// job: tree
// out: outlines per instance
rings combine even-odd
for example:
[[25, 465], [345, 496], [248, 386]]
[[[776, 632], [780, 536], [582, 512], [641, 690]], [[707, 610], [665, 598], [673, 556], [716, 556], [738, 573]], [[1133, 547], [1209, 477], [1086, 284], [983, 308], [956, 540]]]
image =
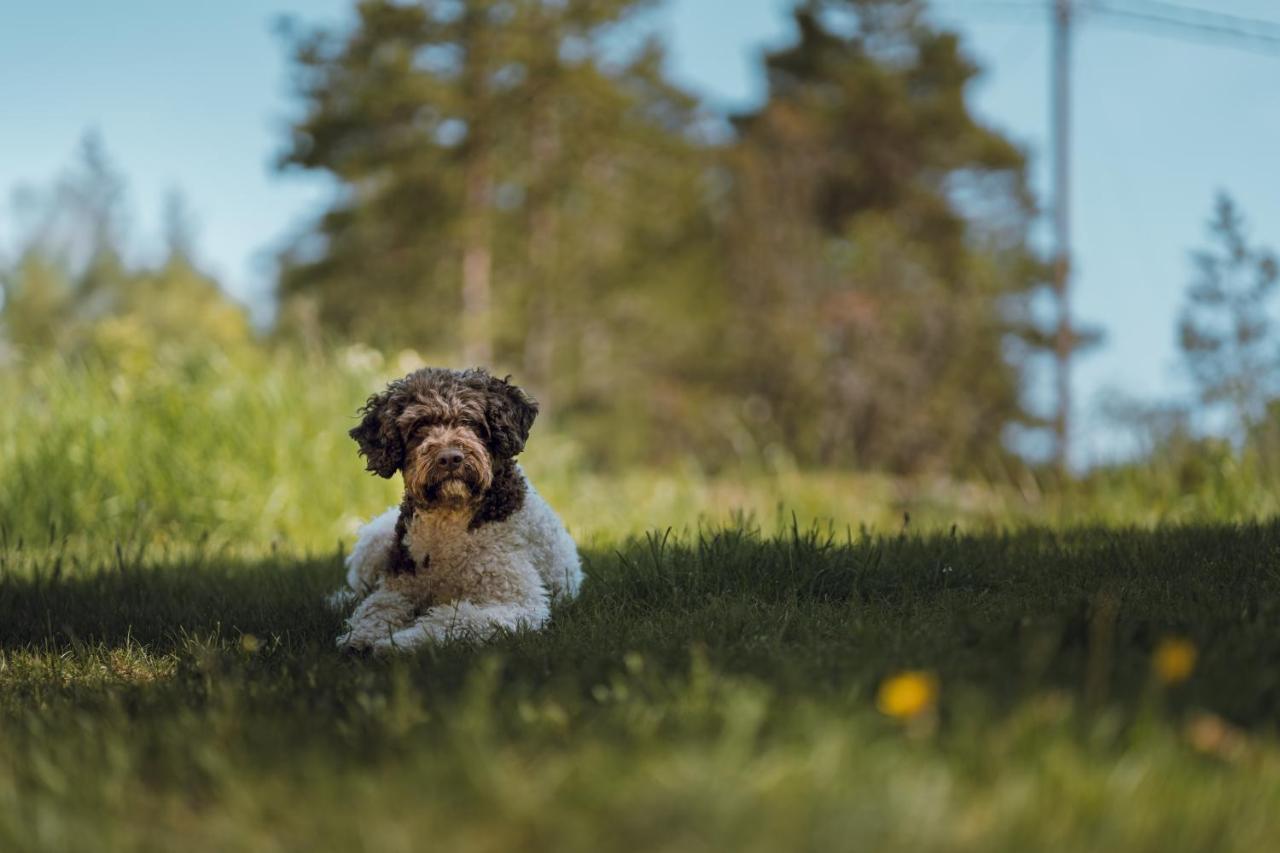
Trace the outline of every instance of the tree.
[[[358, 23], [348, 32], [315, 32], [293, 39], [299, 91], [305, 106], [281, 165], [327, 172], [340, 182], [344, 197], [322, 217], [311, 237], [284, 258], [282, 292], [286, 299], [299, 296], [318, 300], [325, 325], [348, 334], [414, 343], [430, 340], [470, 361], [492, 362], [503, 319], [494, 317], [495, 274], [514, 257], [533, 261], [534, 277], [544, 277], [552, 261], [537, 253], [554, 244], [552, 211], [565, 183], [583, 179], [581, 158], [574, 173], [565, 167], [568, 156], [607, 144], [597, 108], [618, 94], [601, 58], [603, 34], [641, 4], [633, 0], [549, 4], [535, 0], [397, 3], [369, 0], [358, 5]], [[539, 248], [531, 248], [513, 234], [512, 224], [531, 219]]]
[[1274, 298], [1280, 271], [1274, 252], [1249, 244], [1243, 218], [1231, 198], [1223, 193], [1217, 198], [1209, 229], [1212, 247], [1192, 254], [1196, 274], [1187, 290], [1187, 299], [1179, 323], [1179, 341], [1185, 363], [1200, 402], [1213, 409], [1225, 409], [1231, 420], [1233, 433], [1240, 438], [1263, 417], [1268, 403], [1277, 395], [1276, 371], [1280, 364], [1280, 352], [1274, 332]]
[[766, 57], [768, 99], [759, 110], [735, 118], [740, 137], [729, 154], [734, 181], [732, 231], [736, 356], [742, 379], [758, 400], [755, 428], [811, 460], [908, 470], [966, 467], [1002, 452], [1007, 427], [1031, 420], [1022, 405], [1023, 353], [1035, 329], [1027, 321], [1029, 296], [1045, 283], [1045, 268], [1027, 243], [1035, 210], [1027, 187], [1024, 155], [1012, 142], [980, 123], [968, 109], [965, 93], [978, 70], [962, 51], [956, 34], [933, 28], [915, 0], [810, 0], [795, 10], [799, 41]]
[[440, 358], [512, 368], [562, 415], [575, 417], [585, 433], [598, 429], [600, 444], [621, 445], [618, 427], [633, 435], [653, 422], [650, 404], [638, 400], [630, 418], [618, 412], [616, 387], [666, 377], [683, 388], [690, 383], [673, 365], [692, 361], [701, 323], [689, 308], [717, 286], [717, 247], [706, 185], [712, 151], [698, 140], [699, 117], [695, 101], [662, 78], [662, 49], [651, 39], [624, 50], [614, 35], [650, 2], [609, 0], [370, 3], [360, 3], [352, 29], [292, 36], [303, 111], [280, 163], [332, 175], [343, 189], [340, 198], [282, 258], [281, 296], [287, 313], [309, 303], [324, 330], [386, 346], [413, 346]]
[[14, 198], [15, 219], [21, 223], [15, 262], [0, 280], [4, 290], [4, 310], [0, 317], [9, 343], [24, 348], [67, 346], [84, 335], [85, 328], [110, 311], [122, 288], [126, 270], [122, 250], [127, 237], [125, 181], [113, 164], [100, 137], [91, 131], [82, 138], [74, 163], [47, 188], [23, 188]]
[[1002, 453], [1007, 427], [1030, 419], [1022, 405], [1023, 353], [1037, 344], [1028, 298], [1047, 278], [1026, 237], [1034, 213], [1020, 150], [969, 114], [964, 91], [976, 72], [952, 35], [927, 25], [919, 3], [899, 0], [813, 0], [797, 10], [801, 40], [768, 58], [769, 100], [759, 111], [736, 118], [737, 139], [710, 145], [695, 101], [663, 77], [661, 45], [650, 39], [628, 53], [618, 37], [641, 1], [484, 0], [474, 3], [365, 1], [352, 28], [292, 37], [302, 109], [281, 165], [319, 171], [338, 180], [340, 197], [282, 258], [281, 294], [286, 315], [309, 309], [325, 330], [385, 347], [414, 346], [444, 360], [492, 358], [492, 367], [516, 369], [597, 457], [656, 460], [693, 453], [707, 467], [786, 454], [804, 464], [855, 464], [904, 470], [963, 468]]
[[194, 259], [194, 237], [184, 205], [175, 193], [165, 209], [167, 256], [158, 266], [130, 263], [128, 258], [126, 186], [99, 137], [92, 133], [82, 142], [77, 160], [47, 189], [26, 189], [18, 195], [18, 216], [25, 224], [20, 233], [15, 261], [0, 272], [4, 297], [0, 312], [0, 325], [6, 345], [28, 353], [55, 350], [68, 355], [92, 351], [114, 359], [129, 353], [137, 364], [145, 364], [157, 348], [226, 350], [249, 343], [250, 331], [245, 310], [229, 299], [214, 279], [201, 271]]

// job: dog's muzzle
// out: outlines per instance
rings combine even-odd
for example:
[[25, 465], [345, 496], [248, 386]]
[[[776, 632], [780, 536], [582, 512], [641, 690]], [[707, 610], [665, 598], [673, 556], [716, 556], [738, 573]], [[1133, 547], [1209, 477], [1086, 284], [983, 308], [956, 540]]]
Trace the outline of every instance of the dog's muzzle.
[[485, 477], [483, 462], [456, 445], [445, 446], [421, 451], [405, 470], [406, 487], [415, 499], [426, 505], [464, 503], [473, 499], [488, 487]]

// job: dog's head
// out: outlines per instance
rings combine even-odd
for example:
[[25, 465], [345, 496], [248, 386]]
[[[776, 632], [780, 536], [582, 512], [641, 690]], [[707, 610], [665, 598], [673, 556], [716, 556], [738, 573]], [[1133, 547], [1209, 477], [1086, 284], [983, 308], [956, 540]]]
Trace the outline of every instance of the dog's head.
[[516, 456], [523, 448], [538, 410], [537, 403], [518, 387], [479, 368], [461, 371], [428, 367], [391, 382], [385, 390], [370, 397], [360, 412], [361, 423], [348, 433], [358, 443], [369, 470], [387, 479], [401, 470], [408, 495], [421, 506], [476, 504], [492, 486], [496, 469]]

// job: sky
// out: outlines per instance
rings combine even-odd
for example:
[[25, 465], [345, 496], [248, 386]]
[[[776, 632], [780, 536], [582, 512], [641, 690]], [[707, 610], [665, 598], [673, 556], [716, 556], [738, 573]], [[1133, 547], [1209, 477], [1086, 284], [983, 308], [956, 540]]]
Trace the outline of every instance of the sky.
[[[8, 198], [19, 186], [45, 186], [71, 161], [85, 132], [94, 129], [128, 182], [133, 236], [144, 252], [158, 247], [163, 199], [177, 188], [194, 213], [200, 260], [239, 298], [262, 305], [270, 291], [271, 252], [302, 226], [332, 190], [321, 178], [279, 172], [273, 167], [293, 111], [284, 46], [272, 23], [285, 15], [313, 24], [348, 20], [350, 0], [221, 0], [211, 4], [165, 0], [40, 0], [0, 0], [0, 252], [12, 244], [14, 225]], [[1124, 444], [1097, 411], [1099, 399], [1110, 391], [1153, 401], [1186, 395], [1173, 332], [1190, 273], [1189, 252], [1205, 243], [1205, 224], [1217, 191], [1234, 195], [1259, 241], [1280, 249], [1280, 55], [1173, 38], [1085, 13], [1075, 33], [1072, 144], [1075, 314], [1105, 331], [1105, 345], [1080, 359], [1074, 375], [1078, 423], [1075, 460], [1083, 464], [1117, 453]], [[1027, 148], [1039, 197], [1048, 198], [1048, 31], [1044, 0], [938, 0], [935, 14], [962, 34], [966, 48], [985, 70], [969, 95], [977, 114]], [[719, 111], [749, 108], [764, 95], [759, 56], [792, 37], [788, 0], [669, 0], [648, 20], [669, 42], [671, 75]], [[1178, 0], [1234, 14], [1280, 21], [1277, 0]]]

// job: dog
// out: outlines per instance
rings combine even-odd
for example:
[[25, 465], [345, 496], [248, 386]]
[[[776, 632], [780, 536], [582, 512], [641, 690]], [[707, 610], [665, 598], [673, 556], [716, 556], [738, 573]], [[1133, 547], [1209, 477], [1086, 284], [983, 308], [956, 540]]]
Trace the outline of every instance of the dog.
[[558, 516], [527, 480], [514, 458], [524, 449], [539, 404], [518, 387], [479, 368], [464, 370], [424, 368], [390, 383], [385, 390], [370, 397], [359, 412], [361, 423], [350, 431], [370, 472], [387, 479], [401, 472], [404, 484], [404, 500], [362, 527], [347, 561], [347, 587], [330, 598], [335, 605], [357, 602], [337, 643], [344, 650], [380, 652], [413, 650], [425, 644], [456, 640], [484, 642], [503, 632], [541, 628], [549, 621], [551, 603], [575, 597], [584, 578], [576, 545]]

